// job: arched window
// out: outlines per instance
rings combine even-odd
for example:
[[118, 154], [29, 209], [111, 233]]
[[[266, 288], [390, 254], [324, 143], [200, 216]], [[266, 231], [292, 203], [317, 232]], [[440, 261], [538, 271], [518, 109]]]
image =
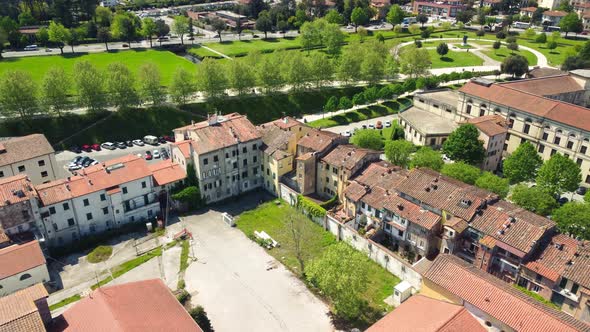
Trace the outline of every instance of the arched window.
[[467, 103], [472, 104], [473, 102], [473, 100], [472, 99], [468, 99], [467, 102]]
[[577, 138], [576, 137], [575, 133], [570, 133], [569, 136], [573, 138]]
[[562, 134], [563, 132], [561, 129], [557, 129], [556, 132], [558, 134]]
[[22, 275], [21, 275], [20, 279], [21, 281], [31, 278], [31, 275], [27, 273], [26, 273]]
[[486, 104], [482, 104], [481, 103], [480, 108], [487, 108], [487, 105]]
[[501, 114], [501, 109], [499, 108], [495, 108], [494, 111], [495, 114]]

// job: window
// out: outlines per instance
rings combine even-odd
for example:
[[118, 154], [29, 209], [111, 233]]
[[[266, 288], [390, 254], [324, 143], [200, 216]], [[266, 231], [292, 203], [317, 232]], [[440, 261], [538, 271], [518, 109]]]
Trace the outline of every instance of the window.
[[554, 144], [558, 145], [560, 144], [560, 140], [561, 138], [557, 136], [554, 138]]
[[42, 173], [41, 171], [41, 176], [43, 177], [47, 177], [48, 176], [48, 172], [47, 171], [43, 171]]
[[84, 199], [83, 201], [83, 205], [85, 206], [89, 206], [89, 200], [88, 199]]
[[62, 206], [64, 211], [70, 210], [69, 209], [69, 203], [63, 203]]
[[21, 281], [31, 278], [31, 275], [27, 273], [26, 273], [22, 275], [21, 275], [20, 279]]
[[253, 144], [252, 145], [252, 150], [256, 150], [257, 148], [257, 144], [255, 143]]
[[545, 146], [540, 144], [538, 150], [539, 153], [543, 153], [544, 151]]
[[587, 150], [587, 146], [582, 146], [580, 149], [580, 153], [585, 154]]
[[566, 146], [568, 149], [572, 149], [573, 147], [573, 143], [572, 141], [568, 141]]
[[436, 143], [436, 139], [435, 138], [431, 138], [430, 141], [430, 145], [435, 145]]
[[243, 147], [242, 151], [243, 153], [247, 153], [247, 147]]
[[550, 155], [551, 156], [553, 156], [557, 151], [554, 149], [552, 149]]
[[542, 136], [543, 141], [544, 140], [547, 140], [548, 138], [548, 133], [546, 132], [544, 132]]
[[238, 163], [237, 162], [233, 162], [233, 167], [234, 169], [238, 168]]
[[485, 109], [480, 109], [480, 113], [479, 114], [480, 116], [484, 116], [485, 114]]
[[585, 178], [585, 183], [590, 184], [590, 175], [587, 175], [586, 180]]
[[42, 167], [45, 166], [45, 161], [43, 160], [39, 160], [38, 162], [38, 166]]
[[566, 287], [567, 283], [568, 280], [566, 278], [562, 278], [560, 282], [559, 287], [563, 289]]
[[20, 172], [24, 172], [26, 170], [24, 165], [20, 165], [22, 166], [18, 166], [18, 171]]
[[581, 165], [583, 161], [581, 158], [577, 158], [576, 163], [579, 165]]
[[110, 212], [109, 211], [108, 207], [105, 207], [101, 210], [103, 210], [103, 214], [106, 215]]
[[146, 182], [144, 181], [142, 181], [141, 186], [142, 184], [142, 188], [146, 188], [147, 186]]
[[53, 223], [52, 225], [55, 231], [58, 231], [58, 227], [56, 223]]
[[247, 166], [248, 162], [247, 159], [243, 159], [243, 166]]
[[53, 215], [54, 213], [55, 215], [56, 211], [55, 207], [50, 207], [49, 209], [49, 213]]
[[100, 199], [101, 201], [105, 201], [106, 200], [106, 196], [104, 193], [100, 195]]
[[541, 287], [540, 286], [536, 284], [532, 284], [531, 288], [531, 292], [532, 291], [536, 293], [537, 293], [543, 288]]
[[529, 134], [530, 129], [530, 125], [529, 124], [525, 124], [524, 127], [523, 131], [525, 134]]
[[74, 226], [75, 224], [75, 222], [73, 218], [70, 218], [66, 221], [68, 221], [68, 225], [70, 226]]
[[541, 277], [543, 276], [537, 273], [536, 278], [535, 276], [535, 281], [537, 282], [541, 282], [543, 277]]
[[579, 288], [579, 284], [575, 283], [573, 283], [571, 290], [572, 293], [575, 294], [577, 293]]
[[508, 133], [506, 135], [506, 141], [510, 140], [511, 135], [512, 134]]
[[123, 194], [127, 194], [128, 192], [126, 187], [122, 187], [122, 192]]
[[92, 220], [93, 218], [92, 213], [88, 213], [86, 214], [87, 220]]
[[3, 177], [4, 177], [4, 172], [2, 171], [0, 171], [0, 178]]
[[472, 105], [467, 105], [466, 112], [467, 114], [471, 114]]
[[253, 163], [256, 163], [257, 161], [257, 156], [253, 156]]
[[208, 158], [204, 158], [203, 160], [203, 164], [206, 165], [208, 165]]
[[213, 158], [214, 163], [215, 162], [218, 162], [219, 160], [218, 156], [216, 154]]

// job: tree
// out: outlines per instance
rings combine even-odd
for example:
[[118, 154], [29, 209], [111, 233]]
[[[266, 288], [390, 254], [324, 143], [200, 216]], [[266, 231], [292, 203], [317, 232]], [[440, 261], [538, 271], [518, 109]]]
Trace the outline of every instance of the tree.
[[382, 136], [375, 130], [366, 129], [364, 130], [358, 130], [352, 138], [351, 143], [361, 148], [376, 150], [382, 150], [384, 145]]
[[393, 26], [393, 30], [396, 35], [397, 36], [398, 36], [403, 32], [403, 28], [400, 24]]
[[501, 45], [502, 45], [500, 41], [495, 41], [492, 46], [494, 50], [496, 50], [500, 49]]
[[528, 70], [528, 65], [529, 67], [528, 61], [524, 56], [520, 55], [510, 55], [509, 57], [505, 58], [501, 65], [501, 69], [502, 73], [512, 74], [514, 78], [515, 77], [519, 77], [525, 74]]
[[281, 69], [282, 59], [279, 52], [276, 52], [263, 57], [256, 64], [257, 68], [256, 72], [259, 83], [265, 89], [267, 93], [271, 93], [275, 91], [279, 88], [284, 85], [285, 82], [281, 73]]
[[311, 251], [310, 240], [314, 235], [314, 230], [312, 229], [313, 223], [295, 209], [289, 209], [286, 214], [283, 220], [284, 226], [283, 228], [286, 233], [287, 244], [285, 247], [292, 251], [299, 265], [302, 275], [305, 275], [305, 262], [309, 260], [311, 256]]
[[307, 280], [320, 289], [330, 299], [334, 306], [334, 312], [337, 316], [351, 320], [359, 317], [364, 312], [364, 301], [362, 298], [362, 293], [366, 286], [367, 278], [366, 272], [370, 267], [368, 258], [345, 243], [340, 242], [325, 249], [320, 257], [307, 264], [305, 271]]
[[337, 72], [337, 77], [342, 81], [347, 82], [345, 83], [353, 82], [358, 79], [361, 75], [361, 66], [363, 59], [364, 52], [363, 52], [358, 43], [351, 43], [348, 47], [343, 50], [338, 67]]
[[[44, 27], [40, 28], [35, 37], [38, 42], [39, 43], [44, 46], [47, 46], [47, 44], [49, 40], [49, 36], [48, 29]], [[5, 43], [7, 42], [6, 38], [3, 43]], [[4, 32], [2, 31], [4, 30], [0, 29], [1, 32], [0, 33]]]
[[60, 49], [61, 54], [63, 54], [63, 49], [66, 43], [70, 39], [70, 34], [68, 30], [60, 23], [56, 23], [52, 21], [49, 25], [48, 29], [49, 41], [57, 44]]
[[427, 75], [432, 63], [428, 51], [424, 49], [420, 49], [412, 45], [404, 47], [400, 52], [399, 61], [400, 68], [400, 72], [408, 75], [411, 77], [417, 77]]
[[480, 188], [488, 190], [498, 195], [499, 197], [504, 198], [506, 197], [509, 191], [509, 183], [508, 179], [501, 178], [489, 172], [485, 172], [475, 181], [475, 185]]
[[421, 24], [422, 27], [424, 27], [424, 24], [428, 22], [428, 16], [425, 14], [421, 13], [416, 16], [416, 18], [417, 22]]
[[162, 88], [161, 83], [161, 76], [158, 67], [154, 63], [148, 62], [141, 65], [138, 72], [139, 86], [139, 92], [142, 99], [147, 101], [154, 105], [159, 105], [166, 100], [166, 96]]
[[272, 28], [272, 21], [268, 12], [268, 11], [265, 10], [261, 12], [260, 13], [257, 20], [256, 21], [256, 29], [262, 31], [265, 35], [265, 39], [267, 39], [267, 34]]
[[550, 50], [550, 53], [554, 53], [553, 50], [555, 50], [557, 47], [558, 46], [556, 42], [552, 41], [548, 42], [547, 41], [546, 48]]
[[365, 39], [368, 35], [368, 31], [363, 27], [362, 26], [358, 28], [357, 33], [357, 34], [359, 38], [360, 43], [363, 43]]
[[569, 13], [571, 13], [574, 9], [574, 8], [570, 3], [569, 1], [565, 0], [560, 2], [558, 8], [557, 6], [557, 10], [562, 11]]
[[326, 51], [328, 54], [335, 55], [339, 53], [341, 49], [344, 42], [345, 35], [337, 24], [330, 23], [326, 25], [321, 32], [321, 37], [322, 41], [326, 47]]
[[178, 67], [175, 72], [171, 83], [169, 87], [169, 94], [171, 98], [175, 103], [180, 104], [185, 104], [189, 99], [196, 89], [195, 88], [194, 79], [190, 72], [181, 67]]
[[518, 50], [519, 47], [517, 43], [515, 42], [510, 42], [509, 44], [508, 42], [507, 48], [511, 50], [512, 51], [511, 54], [515, 54], [513, 53]]
[[323, 108], [323, 111], [327, 113], [330, 113], [336, 111], [338, 108], [338, 98], [335, 96], [331, 96], [326, 103]]
[[[176, 16], [174, 19], [170, 28], [173, 33], [180, 37], [181, 41], [181, 44], [184, 44], [184, 36], [189, 33], [190, 30], [189, 25], [189, 21], [187, 17], [182, 15], [180, 16]], [[215, 19], [211, 21], [213, 22]]]
[[405, 134], [404, 129], [399, 125], [400, 124], [396, 121], [392, 123], [392, 129], [391, 140], [401, 140], [405, 139]]
[[310, 50], [310, 49], [316, 46], [320, 46], [322, 43], [322, 39], [321, 32], [315, 20], [314, 22], [306, 22], [301, 26], [300, 31], [300, 38], [301, 44], [303, 49], [308, 51], [308, 55]]
[[201, 207], [203, 202], [201, 197], [200, 190], [198, 186], [188, 186], [183, 189], [179, 192], [172, 195], [171, 196], [172, 199], [187, 204], [190, 211]]
[[362, 79], [370, 83], [376, 83], [383, 78], [384, 74], [385, 66], [385, 57], [377, 51], [371, 51], [369, 47], [369, 50], [367, 51], [361, 64], [361, 75]]
[[357, 32], [358, 27], [367, 23], [369, 19], [364, 9], [360, 7], [355, 7], [357, 8], [354, 8], [351, 14], [350, 21], [354, 24], [355, 28], [355, 32]]
[[37, 87], [29, 72], [13, 70], [8, 70], [2, 77], [0, 87], [0, 112], [5, 117], [13, 117], [18, 116], [23, 121], [28, 121], [32, 115], [38, 111]]
[[425, 167], [438, 171], [440, 171], [444, 164], [442, 156], [438, 151], [434, 151], [431, 147], [423, 146], [412, 156], [410, 164], [410, 168]]
[[68, 98], [68, 91], [71, 85], [70, 79], [61, 67], [51, 67], [45, 74], [42, 83], [41, 89], [42, 97], [41, 95], [42, 104], [44, 107], [60, 116], [64, 110], [70, 109], [71, 104]]
[[504, 176], [505, 176], [509, 179], [511, 183], [517, 183], [527, 181], [533, 181], [537, 174], [538, 169], [543, 163], [541, 158], [536, 151], [534, 146], [530, 142], [525, 142], [518, 147], [511, 155], [504, 160], [503, 169]]
[[564, 17], [560, 20], [559, 25], [561, 31], [566, 33], [565, 37], [567, 37], [569, 32], [579, 33], [582, 32], [584, 28], [582, 20], [579, 18], [578, 14], [574, 12], [570, 12]]
[[3, 58], [2, 53], [4, 49], [5, 45], [8, 41], [8, 37], [5, 31], [0, 27], [0, 59], [2, 59]]
[[[170, 27], [162, 20], [157, 20], [155, 21], [156, 27], [156, 35], [159, 37], [166, 36], [170, 31]], [[161, 38], [160, 41], [160, 45], [161, 47], [162, 40]]]
[[551, 194], [561, 195], [562, 193], [576, 190], [581, 180], [581, 173], [579, 165], [567, 157], [560, 154], [556, 153], [539, 168], [538, 174], [536, 180], [538, 187]]
[[214, 331], [206, 312], [202, 306], [198, 305], [197, 307], [191, 309], [189, 312], [190, 315], [197, 324], [203, 331], [204, 332], [212, 332]]
[[408, 31], [413, 35], [419, 34], [421, 31], [420, 27], [416, 24], [412, 24], [408, 27]]
[[150, 18], [147, 18], [142, 21], [142, 35], [149, 39], [150, 45], [150, 49], [153, 45], [152, 42], [153, 35], [154, 37], [157, 33], [157, 28], [156, 24], [154, 20]]
[[111, 32], [113, 37], [117, 39], [123, 40], [128, 42], [129, 47], [131, 48], [131, 41], [137, 37], [138, 31], [140, 27], [140, 22], [138, 17], [134, 13], [130, 12], [119, 12], [114, 16], [113, 21], [111, 27]]
[[328, 23], [336, 24], [340, 25], [344, 23], [344, 19], [342, 15], [337, 11], [332, 9], [327, 12], [324, 18], [325, 18]]
[[465, 183], [473, 185], [481, 175], [481, 170], [477, 167], [467, 164], [463, 162], [454, 162], [456, 163], [445, 164], [442, 166], [441, 171], [442, 174], [456, 179]]
[[462, 161], [473, 165], [477, 165], [482, 162], [485, 156], [485, 150], [483, 146], [483, 142], [479, 138], [479, 130], [472, 124], [463, 124], [449, 135], [448, 139], [444, 142], [442, 150], [450, 159], [457, 161]]
[[471, 21], [474, 15], [474, 12], [471, 10], [463, 10], [465, 11], [461, 11], [456, 14], [456, 19], [458, 22], [467, 23]]
[[225, 22], [219, 18], [215, 18], [211, 20], [211, 25], [213, 28], [218, 34], [218, 36], [221, 43], [222, 40], [222, 33], [226, 28], [227, 26]]
[[97, 41], [102, 42], [106, 45], [105, 46], [107, 52], [109, 51], [108, 44], [111, 38], [111, 33], [109, 28], [107, 27], [99, 27], [97, 31]]
[[395, 4], [390, 7], [386, 17], [387, 22], [393, 25], [394, 26], [401, 24], [403, 20], [405, 15], [404, 12], [399, 5]]
[[121, 108], [138, 105], [139, 101], [139, 97], [134, 87], [135, 85], [135, 79], [127, 66], [122, 63], [114, 62], [107, 65], [106, 78], [106, 84], [110, 102], [115, 107]]
[[289, 52], [284, 58], [282, 67], [282, 71], [285, 81], [290, 84], [293, 90], [297, 91], [301, 90], [307, 86], [307, 84], [311, 77], [310, 72], [310, 68], [309, 63], [306, 58], [302, 57], [295, 53]]
[[92, 111], [103, 109], [107, 106], [107, 101], [105, 87], [105, 80], [102, 74], [93, 64], [86, 60], [85, 60], [74, 63], [74, 83], [75, 83], [78, 95], [78, 103]]
[[110, 27], [113, 17], [113, 13], [110, 8], [100, 6], [96, 8], [94, 17], [97, 24], [102, 27]]
[[74, 46], [84, 38], [84, 35], [82, 29], [77, 29], [71, 28], [73, 29], [70, 29], [67, 37], [68, 37], [66, 41], [69, 46], [71, 47], [72, 51], [72, 53], [76, 53], [74, 51]]
[[443, 42], [438, 45], [436, 49], [437, 53], [442, 57], [448, 53], [449, 49], [447, 44]]
[[546, 42], [547, 40], [547, 35], [544, 33], [539, 33], [535, 38], [535, 42], [541, 44]]
[[527, 29], [526, 29], [523, 35], [528, 39], [532, 39], [535, 38], [536, 34], [536, 32], [533, 28], [529, 28]]
[[563, 233], [572, 235], [586, 240], [590, 239], [590, 204], [586, 203], [573, 202], [569, 202], [553, 211], [552, 218], [557, 224], [559, 230]]
[[559, 31], [553, 31], [551, 34], [550, 39], [551, 41], [558, 42], [561, 38], [561, 32]]
[[228, 87], [228, 83], [222, 63], [210, 58], [208, 58], [203, 61], [199, 67], [199, 79], [198, 81], [200, 90], [204, 92], [208, 97], [213, 98], [219, 97], [225, 93], [225, 89]]
[[310, 55], [308, 59], [308, 67], [310, 79], [315, 82], [316, 88], [321, 88], [326, 83], [332, 80], [334, 73], [334, 68], [332, 63], [326, 54], [319, 52], [317, 52]]
[[515, 204], [525, 209], [544, 216], [550, 215], [554, 209], [559, 205], [552, 195], [542, 190], [538, 187], [532, 187], [530, 188], [523, 184], [520, 184], [514, 187], [512, 194], [510, 198]]
[[349, 109], [353, 107], [352, 101], [351, 101], [348, 97], [344, 96], [340, 98], [338, 106], [339, 109]]
[[227, 67], [228, 73], [229, 86], [237, 91], [241, 95], [245, 93], [250, 89], [255, 86], [256, 81], [254, 72], [251, 66], [244, 61], [238, 60], [236, 60], [229, 62]]
[[403, 167], [407, 167], [409, 163], [411, 154], [414, 150], [414, 146], [411, 142], [403, 140], [389, 141], [385, 146], [385, 155], [388, 161], [396, 165]]

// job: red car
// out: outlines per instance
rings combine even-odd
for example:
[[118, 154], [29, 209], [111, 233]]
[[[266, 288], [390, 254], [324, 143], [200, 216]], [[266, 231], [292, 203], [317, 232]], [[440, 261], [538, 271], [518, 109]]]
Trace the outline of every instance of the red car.
[[91, 152], [91, 146], [87, 144], [83, 144], [85, 145], [82, 145], [81, 149], [86, 152]]
[[91, 149], [97, 151], [101, 151], [101, 148], [99, 144], [92, 144], [91, 147]]
[[169, 142], [175, 142], [175, 141], [174, 137], [170, 136], [163, 136], [164, 140], [168, 141]]
[[151, 151], [147, 150], [149, 151], [146, 151], [145, 155], [145, 159], [148, 160], [152, 160], [153, 158]]

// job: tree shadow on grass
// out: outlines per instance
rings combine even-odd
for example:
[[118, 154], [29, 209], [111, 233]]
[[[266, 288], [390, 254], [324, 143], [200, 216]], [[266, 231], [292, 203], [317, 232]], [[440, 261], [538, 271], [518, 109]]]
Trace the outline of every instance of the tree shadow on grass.
[[454, 62], [455, 60], [449, 57], [443, 56], [444, 57], [440, 57], [440, 60], [444, 62]]

